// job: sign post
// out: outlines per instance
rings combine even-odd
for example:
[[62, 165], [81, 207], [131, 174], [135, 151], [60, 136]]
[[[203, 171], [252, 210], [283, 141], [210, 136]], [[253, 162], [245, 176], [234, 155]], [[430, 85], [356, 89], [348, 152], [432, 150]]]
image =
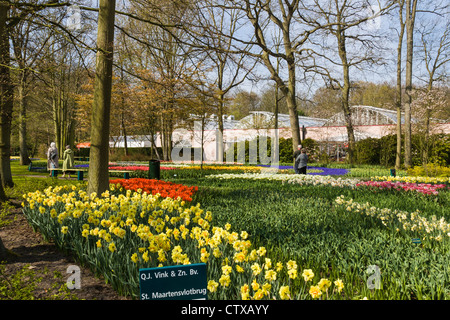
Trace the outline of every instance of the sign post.
[[207, 287], [206, 264], [201, 263], [199, 264], [181, 265], [175, 266], [151, 268], [139, 269], [140, 282], [140, 300], [207, 300]]

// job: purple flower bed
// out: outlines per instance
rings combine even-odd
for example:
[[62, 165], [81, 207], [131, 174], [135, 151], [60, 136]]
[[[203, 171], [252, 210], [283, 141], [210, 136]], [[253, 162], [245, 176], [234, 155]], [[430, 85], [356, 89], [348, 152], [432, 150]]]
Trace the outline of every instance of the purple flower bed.
[[348, 169], [336, 168], [315, 167], [309, 167], [308, 165], [307, 169], [323, 170], [319, 173], [310, 173], [308, 174], [315, 175], [344, 175], [348, 173], [349, 171]]
[[74, 168], [88, 168], [89, 166], [89, 164], [81, 164], [77, 165], [74, 165]]
[[[308, 166], [307, 169], [314, 170], [320, 170], [323, 172], [311, 172], [306, 174], [313, 175], [344, 175], [348, 173], [349, 171], [348, 169], [336, 168], [316, 167], [312, 166]], [[293, 169], [293, 166], [278, 166], [278, 169], [283, 170], [289, 169]], [[260, 165], [258, 166], [268, 167], [272, 167], [269, 165]]]

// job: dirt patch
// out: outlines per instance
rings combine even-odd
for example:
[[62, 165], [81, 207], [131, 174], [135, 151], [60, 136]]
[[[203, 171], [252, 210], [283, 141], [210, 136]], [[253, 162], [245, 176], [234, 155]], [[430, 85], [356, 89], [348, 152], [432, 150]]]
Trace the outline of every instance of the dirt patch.
[[41, 234], [34, 232], [23, 214], [19, 203], [11, 201], [14, 207], [5, 219], [11, 219], [11, 223], [0, 228], [0, 236], [5, 246], [11, 253], [3, 264], [5, 267], [3, 273], [7, 278], [13, 275], [24, 267], [33, 271], [37, 277], [42, 279], [38, 284], [37, 288], [34, 293], [35, 299], [47, 299], [58, 293], [59, 288], [65, 284], [71, 275], [67, 273], [69, 266], [75, 265], [80, 268], [81, 289], [77, 289], [67, 290], [71, 299], [102, 300], [129, 300], [129, 298], [120, 296], [103, 280], [97, 277], [88, 269], [80, 265], [70, 256], [63, 253], [57, 249], [55, 245], [44, 240]]

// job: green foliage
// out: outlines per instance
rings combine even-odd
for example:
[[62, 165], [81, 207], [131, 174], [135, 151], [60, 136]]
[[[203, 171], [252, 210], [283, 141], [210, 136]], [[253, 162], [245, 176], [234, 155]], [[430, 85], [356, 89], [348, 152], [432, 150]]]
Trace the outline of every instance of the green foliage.
[[293, 153], [292, 138], [284, 139], [286, 138], [280, 138], [279, 141], [279, 159], [280, 163], [288, 163], [292, 164], [293, 162]]
[[[38, 276], [34, 269], [27, 265], [23, 267], [13, 274], [8, 276], [5, 272], [6, 268], [6, 264], [0, 264], [0, 300], [78, 300], [78, 297], [69, 290], [61, 274], [61, 273], [55, 271], [54, 276], [54, 281], [50, 288], [45, 289], [46, 295], [36, 294], [36, 290], [43, 280], [42, 276]], [[48, 274], [48, 270], [44, 270], [44, 275]]]
[[418, 176], [439, 177], [450, 177], [450, 168], [448, 167], [441, 166], [431, 163], [428, 164], [424, 166], [413, 166], [415, 167], [407, 169], [407, 174], [410, 176]]
[[[450, 202], [449, 192], [442, 192], [436, 197], [412, 196], [406, 193], [386, 191], [374, 193], [359, 189], [341, 188], [322, 186], [303, 186], [275, 183], [267, 181], [221, 180], [216, 181], [209, 179], [207, 185], [200, 186], [194, 201], [199, 201], [205, 209], [214, 213], [214, 226], [229, 222], [235, 230], [248, 230], [253, 243], [270, 248], [270, 258], [277, 260], [295, 259], [301, 267], [320, 271], [322, 276], [340, 277], [346, 284], [347, 295], [354, 296], [358, 293], [371, 299], [443, 299], [448, 298], [449, 291], [444, 285], [449, 273], [443, 271], [448, 264], [449, 249], [448, 242], [427, 247], [419, 247], [411, 242], [412, 234], [398, 233], [382, 224], [380, 220], [335, 208], [333, 204], [338, 195], [345, 195], [361, 203], [368, 202], [375, 207], [402, 210], [409, 212], [420, 210], [422, 216], [430, 218], [434, 215], [449, 220], [450, 216], [449, 208]], [[378, 265], [382, 271], [382, 290], [370, 290], [364, 285], [367, 278], [365, 271], [369, 265]], [[199, 186], [202, 181], [190, 182]], [[429, 270], [429, 265], [436, 266], [433, 270]]]
[[445, 167], [450, 165], [450, 134], [438, 134], [431, 137], [431, 146], [429, 152], [429, 162], [435, 163]]
[[[378, 152], [380, 156], [378, 164], [380, 164], [386, 167], [392, 167], [395, 165], [397, 149], [397, 135], [387, 135], [380, 138], [378, 143], [376, 145], [377, 148], [379, 148]], [[402, 160], [403, 158], [403, 147], [402, 149]], [[404, 141], [403, 136], [402, 137], [402, 141]], [[362, 165], [362, 162], [358, 163]]]
[[0, 265], [0, 300], [33, 300], [35, 299], [33, 291], [37, 288], [38, 283], [43, 279], [37, 277], [34, 271], [30, 269], [26, 266], [21, 269], [11, 276], [6, 276], [5, 271], [5, 265]]
[[356, 159], [357, 163], [372, 164], [378, 164], [380, 157], [380, 143], [379, 139], [371, 138], [367, 138], [356, 143]]
[[[376, 138], [369, 138], [356, 142], [356, 158], [357, 164], [379, 164], [388, 167], [395, 166], [397, 142], [397, 136], [395, 134], [384, 136], [378, 139]], [[446, 166], [450, 165], [450, 135], [446, 134], [431, 135], [428, 149], [429, 161]], [[420, 135], [412, 135], [411, 141], [412, 143], [412, 151], [411, 153], [413, 166], [418, 166], [422, 165], [423, 159], [423, 149]], [[402, 146], [402, 152], [401, 156], [404, 160], [404, 150]], [[402, 141], [404, 141], [404, 137], [402, 134]]]
[[14, 187], [12, 188], [7, 187], [5, 190], [6, 195], [11, 198], [22, 199], [23, 194], [24, 194], [38, 190], [42, 191], [51, 186], [70, 184], [70, 185], [75, 184], [75, 185], [82, 184], [84, 185], [87, 182], [78, 181], [74, 183], [73, 181], [69, 180], [63, 180], [48, 178], [44, 178], [18, 177], [14, 179]]
[[15, 220], [13, 219], [4, 219], [11, 214], [11, 210], [15, 207], [8, 201], [1, 203], [0, 220], [0, 228], [9, 224], [13, 222]]

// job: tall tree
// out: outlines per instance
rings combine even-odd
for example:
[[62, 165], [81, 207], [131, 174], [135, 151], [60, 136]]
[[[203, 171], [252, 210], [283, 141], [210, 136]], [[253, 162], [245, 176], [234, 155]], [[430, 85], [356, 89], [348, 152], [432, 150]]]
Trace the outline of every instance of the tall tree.
[[411, 109], [413, 90], [412, 82], [413, 68], [414, 37], [414, 28], [417, 6], [418, 0], [406, 0], [405, 7], [406, 11], [405, 24], [407, 40], [406, 41], [406, 62], [405, 85], [405, 124], [405, 155], [404, 164], [407, 169], [412, 165], [411, 151], [412, 147], [411, 136]]
[[28, 19], [31, 21], [31, 16], [37, 16], [42, 20], [40, 26], [45, 27], [54, 26], [66, 32], [65, 28], [57, 21], [53, 20], [53, 17], [47, 9], [56, 9], [65, 7], [71, 4], [67, 2], [51, 1], [46, 2], [38, 1], [0, 1], [2, 20], [2, 36], [0, 52], [0, 74], [2, 90], [2, 100], [0, 104], [0, 158], [0, 169], [2, 177], [2, 181], [4, 185], [13, 186], [13, 182], [10, 165], [11, 125], [13, 105], [13, 84], [11, 80], [10, 69], [11, 69], [10, 60], [10, 33], [13, 28], [22, 21]]
[[11, 81], [10, 50], [10, 41], [9, 39], [10, 27], [7, 23], [10, 10], [10, 5], [0, 2], [0, 167], [1, 181], [3, 186], [14, 186], [10, 166], [10, 145], [11, 125], [13, 106], [14, 89]]
[[[12, 104], [12, 88], [8, 85], [10, 84], [9, 73], [9, 41], [7, 27], [7, 22], [9, 7], [7, 4], [0, 3], [0, 111], [3, 112], [5, 105]], [[0, 237], [0, 261], [6, 257], [7, 251]], [[3, 184], [0, 182], [0, 202], [4, 202], [6, 200], [6, 196], [4, 192]], [[0, 170], [0, 176], [2, 173]]]
[[98, 18], [97, 45], [97, 57], [94, 90], [94, 100], [92, 109], [91, 132], [90, 162], [88, 180], [88, 194], [92, 193], [101, 194], [109, 188], [109, 173], [108, 169], [109, 155], [110, 110], [111, 106], [112, 71], [113, 63], [114, 35], [115, 5], [115, 0], [100, 0]]
[[140, 52], [137, 61], [133, 61], [136, 67], [141, 63], [141, 69], [137, 71], [142, 75], [149, 75], [148, 79], [140, 78], [145, 81], [148, 88], [152, 87], [157, 90], [152, 92], [157, 103], [156, 110], [154, 105], [150, 108], [158, 112], [160, 135], [164, 160], [170, 160], [172, 148], [172, 134], [180, 117], [184, 114], [182, 98], [185, 91], [183, 79], [192, 71], [191, 67], [193, 58], [192, 52], [193, 48], [188, 43], [188, 33], [180, 27], [188, 20], [193, 18], [189, 15], [189, 1], [163, 1], [159, 0], [147, 1], [132, 0], [134, 15], [140, 17], [133, 20], [123, 30], [128, 35], [133, 34], [132, 39], [136, 40], [135, 52]]
[[[215, 96], [218, 102], [217, 114], [218, 120], [218, 128], [219, 132], [217, 145], [218, 149], [218, 160], [222, 162], [224, 151], [223, 136], [224, 128], [223, 117], [225, 113], [225, 98], [230, 91], [244, 82], [253, 70], [256, 60], [252, 63], [244, 52], [249, 51], [252, 45], [248, 45], [243, 51], [238, 53], [234, 52], [235, 42], [234, 38], [240, 30], [242, 17], [242, 12], [233, 8], [226, 11], [215, 8], [209, 3], [205, 11], [206, 11], [201, 22], [202, 27], [202, 31], [206, 37], [204, 41], [208, 44], [205, 51], [213, 66], [216, 88], [216, 92]], [[203, 9], [198, 11], [202, 13]]]
[[[316, 34], [320, 37], [308, 37], [311, 44], [310, 54], [311, 60], [308, 65], [304, 66], [305, 70], [315, 72], [319, 75], [331, 86], [340, 90], [340, 99], [339, 103], [346, 123], [348, 144], [348, 161], [353, 164], [354, 158], [355, 138], [350, 105], [350, 95], [352, 87], [351, 74], [351, 69], [363, 65], [374, 65], [379, 63], [380, 59], [374, 53], [376, 46], [376, 37], [370, 32], [363, 30], [364, 24], [370, 21], [387, 10], [391, 4], [379, 8], [377, 13], [370, 13], [366, 11], [369, 6], [368, 0], [352, 0], [344, 1], [336, 0], [322, 1], [314, 0], [312, 5], [309, 1], [302, 9], [311, 13], [302, 19], [309, 25], [319, 28], [323, 31]], [[333, 70], [338, 67], [341, 71], [338, 73]]]
[[[426, 84], [425, 93], [419, 93], [420, 99], [413, 105], [423, 110], [412, 110], [412, 113], [422, 113], [422, 117], [425, 121], [424, 135], [421, 135], [423, 148], [423, 164], [426, 165], [429, 157], [430, 133], [432, 118], [437, 118], [438, 114], [443, 116], [444, 112], [439, 112], [443, 107], [448, 109], [448, 105], [445, 104], [445, 94], [444, 90], [436, 90], [435, 85], [448, 79], [448, 72], [445, 67], [450, 61], [450, 20], [448, 20], [443, 25], [434, 19], [430, 19], [429, 24], [419, 27], [420, 41], [422, 46], [419, 52], [426, 70], [426, 76], [423, 80]], [[449, 4], [446, 4], [446, 10], [448, 10]], [[440, 19], [439, 14], [436, 19]]]
[[405, 0], [397, 0], [398, 4], [399, 19], [400, 23], [398, 34], [397, 56], [396, 73], [396, 99], [395, 104], [397, 115], [396, 133], [397, 137], [396, 156], [395, 169], [399, 170], [401, 166], [402, 135], [402, 122], [401, 124], [402, 115], [401, 117], [402, 111], [402, 50], [403, 42], [405, 27], [405, 23], [403, 19], [403, 12], [404, 8]]
[[[300, 132], [297, 109], [296, 94], [296, 67], [297, 59], [296, 55], [301, 54], [303, 45], [307, 40], [311, 33], [318, 29], [315, 27], [300, 31], [296, 26], [296, 22], [299, 18], [300, 13], [299, 6], [300, 0], [286, 1], [259, 1], [247, 0], [241, 1], [235, 0], [231, 0], [223, 6], [225, 9], [232, 8], [236, 8], [242, 11], [246, 16], [252, 28], [250, 39], [244, 39], [242, 34], [238, 37], [238, 41], [246, 44], [253, 43], [252, 51], [246, 53], [260, 60], [269, 72], [271, 79], [277, 83], [280, 91], [286, 100], [289, 111], [291, 132], [292, 134], [292, 148], [294, 152], [300, 142]], [[283, 46], [277, 51], [276, 45], [270, 41], [275, 30], [279, 30], [282, 38]], [[279, 58], [286, 66], [287, 70], [283, 68], [278, 71], [273, 61], [274, 58]], [[287, 75], [285, 79], [284, 74]]]

